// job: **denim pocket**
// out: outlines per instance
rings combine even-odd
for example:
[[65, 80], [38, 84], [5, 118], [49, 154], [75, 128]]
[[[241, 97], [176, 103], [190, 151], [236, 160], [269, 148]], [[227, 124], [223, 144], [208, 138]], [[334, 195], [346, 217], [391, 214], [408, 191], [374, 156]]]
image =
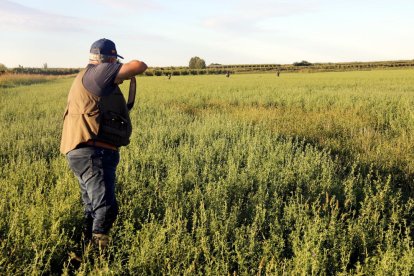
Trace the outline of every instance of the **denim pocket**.
[[89, 167], [88, 178], [98, 174], [102, 174], [103, 172], [103, 154], [102, 150], [98, 149], [100, 150], [96, 150], [94, 154], [90, 157], [89, 162]]
[[88, 160], [90, 159], [86, 156], [73, 156], [67, 155], [67, 158], [69, 166], [76, 176], [81, 179], [84, 179], [85, 175], [87, 175], [89, 171], [89, 167], [90, 167]]

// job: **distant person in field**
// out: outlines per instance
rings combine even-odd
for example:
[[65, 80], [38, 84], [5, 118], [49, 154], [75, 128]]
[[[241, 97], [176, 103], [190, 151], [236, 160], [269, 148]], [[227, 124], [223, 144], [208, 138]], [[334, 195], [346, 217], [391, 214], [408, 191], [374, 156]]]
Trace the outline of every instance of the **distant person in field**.
[[277, 77], [281, 76], [280, 75], [280, 73], [279, 69], [276, 73]]
[[228, 79], [230, 76], [230, 71], [227, 71], [226, 76]]
[[107, 39], [100, 39], [93, 43], [90, 49], [89, 63], [76, 77], [69, 92], [66, 110], [65, 109], [60, 151], [66, 155], [70, 167], [79, 181], [82, 200], [84, 205], [84, 222], [83, 233], [85, 246], [91, 245], [104, 250], [109, 240], [108, 233], [117, 216], [118, 207], [115, 195], [115, 176], [116, 168], [119, 162], [119, 147], [128, 144], [132, 129], [126, 102], [118, 86], [122, 82], [142, 73], [148, 68], [143, 61], [133, 60], [125, 64], [119, 63], [118, 58], [123, 58], [117, 52], [114, 42]]

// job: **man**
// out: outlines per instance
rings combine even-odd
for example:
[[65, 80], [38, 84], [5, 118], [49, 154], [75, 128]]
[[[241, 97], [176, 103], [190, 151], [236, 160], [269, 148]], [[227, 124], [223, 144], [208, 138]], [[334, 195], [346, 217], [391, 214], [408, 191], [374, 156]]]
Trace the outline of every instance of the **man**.
[[108, 233], [118, 213], [118, 208], [115, 196], [115, 174], [119, 159], [118, 147], [127, 145], [132, 131], [131, 123], [128, 113], [125, 100], [118, 86], [122, 82], [144, 72], [148, 67], [143, 61], [133, 60], [124, 64], [119, 63], [117, 58], [123, 58], [118, 55], [114, 42], [107, 39], [100, 39], [91, 45], [89, 63], [86, 68], [79, 73], [75, 79], [69, 92], [66, 110], [64, 116], [62, 136], [60, 151], [66, 155], [70, 167], [79, 181], [82, 199], [84, 206], [84, 242], [87, 244], [91, 243], [101, 249], [106, 247], [109, 239]]

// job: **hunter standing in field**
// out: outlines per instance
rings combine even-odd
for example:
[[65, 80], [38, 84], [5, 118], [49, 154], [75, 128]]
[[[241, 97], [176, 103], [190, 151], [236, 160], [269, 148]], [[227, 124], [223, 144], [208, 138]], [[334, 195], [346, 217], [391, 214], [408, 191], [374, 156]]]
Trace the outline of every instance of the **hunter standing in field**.
[[84, 206], [84, 221], [83, 232], [85, 245], [91, 244], [103, 250], [107, 245], [109, 240], [108, 233], [118, 213], [118, 208], [115, 196], [115, 176], [116, 168], [119, 162], [119, 147], [128, 145], [132, 129], [126, 102], [118, 86], [122, 82], [142, 73], [147, 69], [147, 65], [142, 61], [134, 60], [124, 64], [118, 62], [118, 58], [124, 58], [117, 54], [116, 45], [109, 39], [100, 39], [92, 44], [90, 51], [89, 63], [86, 68], [79, 73], [75, 79], [69, 92], [66, 110], [65, 109], [60, 151], [66, 155], [70, 167], [79, 181], [82, 199]]

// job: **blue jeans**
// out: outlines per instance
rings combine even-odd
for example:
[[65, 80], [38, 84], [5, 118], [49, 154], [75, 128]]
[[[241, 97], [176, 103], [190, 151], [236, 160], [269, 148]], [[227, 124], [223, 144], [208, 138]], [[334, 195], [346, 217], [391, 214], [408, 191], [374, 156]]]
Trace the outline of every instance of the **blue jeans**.
[[84, 147], [70, 151], [67, 155], [67, 159], [70, 167], [79, 181], [82, 199], [84, 206], [84, 213], [85, 217], [84, 232], [86, 239], [90, 239], [92, 233], [96, 233], [107, 234], [116, 218], [118, 211], [118, 207], [115, 196], [115, 178], [116, 168], [119, 162], [119, 153], [118, 151], [96, 147]]

